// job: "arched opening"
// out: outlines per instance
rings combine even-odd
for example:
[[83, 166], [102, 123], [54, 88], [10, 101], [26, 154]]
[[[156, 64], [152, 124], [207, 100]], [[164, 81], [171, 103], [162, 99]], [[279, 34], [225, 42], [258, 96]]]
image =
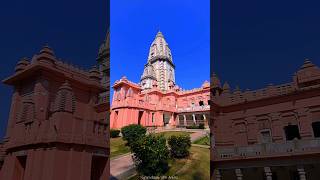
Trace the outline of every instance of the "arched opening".
[[143, 111], [139, 111], [138, 118], [138, 125], [141, 125], [141, 120], [143, 115]]
[[199, 102], [199, 106], [204, 106], [204, 102], [202, 100], [200, 101]]
[[286, 140], [290, 140], [288, 141], [295, 139], [295, 138], [300, 139], [301, 139], [298, 126], [296, 125], [287, 125], [289, 126], [285, 126], [284, 129], [286, 136]]
[[316, 122], [313, 122], [312, 125], [314, 136], [315, 137], [320, 137], [320, 121]]

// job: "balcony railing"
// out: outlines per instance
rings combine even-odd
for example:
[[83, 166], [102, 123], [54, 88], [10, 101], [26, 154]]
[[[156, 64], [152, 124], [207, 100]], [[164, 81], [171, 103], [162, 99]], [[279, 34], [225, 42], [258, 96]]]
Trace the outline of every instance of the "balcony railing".
[[315, 139], [307, 140], [298, 140], [288, 141], [284, 143], [271, 143], [251, 145], [247, 146], [233, 147], [215, 147], [213, 153], [214, 159], [218, 160], [229, 159], [240, 159], [256, 157], [282, 156], [297, 155], [306, 153], [319, 152], [320, 148], [320, 138]]
[[178, 108], [178, 110], [176, 111], [181, 112], [187, 112], [202, 111], [206, 111], [210, 110], [210, 105], [206, 105], [202, 106], [189, 107], [185, 108]]

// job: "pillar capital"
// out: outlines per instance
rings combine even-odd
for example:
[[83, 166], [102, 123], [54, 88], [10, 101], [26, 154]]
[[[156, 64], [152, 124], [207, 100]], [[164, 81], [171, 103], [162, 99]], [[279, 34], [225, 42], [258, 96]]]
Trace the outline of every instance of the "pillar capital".
[[235, 173], [236, 173], [237, 180], [242, 180], [243, 175], [241, 169], [235, 169]]

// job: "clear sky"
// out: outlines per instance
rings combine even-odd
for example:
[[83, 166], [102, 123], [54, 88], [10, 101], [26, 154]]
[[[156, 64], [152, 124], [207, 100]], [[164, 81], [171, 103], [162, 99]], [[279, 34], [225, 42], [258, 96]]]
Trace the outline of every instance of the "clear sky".
[[126, 76], [131, 81], [138, 83], [143, 72], [144, 66], [146, 64], [150, 45], [154, 39], [158, 30], [162, 32], [172, 52], [173, 61], [176, 66], [176, 84], [185, 89], [188, 89], [200, 87], [205, 80], [209, 80], [210, 64], [210, 11], [209, 0], [164, 0], [160, 1], [146, 0], [111, 0], [111, 36], [110, 34], [111, 42], [111, 82], [112, 84], [123, 76]]
[[[0, 52], [1, 56], [0, 65], [0, 79], [2, 80], [10, 75], [14, 72], [14, 68], [19, 59], [23, 57], [27, 57], [31, 58], [35, 53], [38, 53], [42, 46], [48, 43], [54, 50], [57, 57], [62, 59], [67, 62], [74, 64], [87, 69], [95, 64], [98, 51], [100, 45], [103, 41], [105, 37], [107, 28], [107, 0], [101, 0], [90, 1], [82, 0], [51, 0], [47, 1], [33, 0], [11, 0], [2, 2], [0, 8]], [[1, 109], [0, 118], [0, 138], [4, 135], [8, 118], [12, 92], [12, 88], [1, 83], [0, 86], [0, 105]]]
[[300, 67], [303, 63], [305, 58], [311, 59], [313, 63], [320, 66], [320, 13], [319, 9], [320, 5], [319, 1], [274, 0], [264, 1], [249, 0], [245, 1], [233, 0], [214, 0], [213, 17], [214, 22], [213, 25], [214, 38], [213, 53], [214, 58], [212, 64], [214, 72], [215, 70], [222, 81], [227, 80], [233, 88], [238, 84], [243, 91], [247, 88], [252, 89], [260, 88], [264, 87], [270, 83], [277, 84], [291, 81], [293, 75]]

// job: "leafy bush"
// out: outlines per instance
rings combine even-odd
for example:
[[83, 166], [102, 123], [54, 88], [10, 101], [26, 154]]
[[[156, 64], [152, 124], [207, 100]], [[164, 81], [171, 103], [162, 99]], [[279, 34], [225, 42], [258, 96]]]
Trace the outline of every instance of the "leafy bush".
[[127, 141], [127, 145], [131, 146], [131, 144], [139, 139], [144, 136], [145, 136], [146, 132], [146, 128], [140, 125], [135, 124], [131, 124], [131, 125], [126, 126], [121, 129], [121, 132], [123, 136], [123, 139]]
[[143, 137], [137, 141], [131, 144], [131, 149], [133, 153], [134, 160], [137, 170], [140, 175], [151, 176], [157, 176], [162, 175], [167, 172], [169, 168], [168, 164], [169, 158], [169, 151], [166, 144], [166, 139], [163, 135], [159, 136], [156, 136], [152, 134]]
[[186, 129], [198, 129], [198, 126], [194, 125], [190, 125], [192, 126], [186, 126]]
[[121, 130], [114, 129], [110, 129], [110, 137], [113, 138], [119, 137], [120, 131]]
[[205, 125], [202, 123], [198, 124], [200, 125], [196, 125], [186, 126], [186, 129], [205, 129]]
[[181, 135], [177, 136], [173, 135], [168, 139], [168, 143], [170, 148], [171, 155], [176, 158], [180, 158], [187, 157], [189, 154], [189, 150], [191, 146], [191, 142], [190, 135]]
[[199, 129], [205, 129], [205, 127], [204, 123], [200, 123], [199, 125]]

